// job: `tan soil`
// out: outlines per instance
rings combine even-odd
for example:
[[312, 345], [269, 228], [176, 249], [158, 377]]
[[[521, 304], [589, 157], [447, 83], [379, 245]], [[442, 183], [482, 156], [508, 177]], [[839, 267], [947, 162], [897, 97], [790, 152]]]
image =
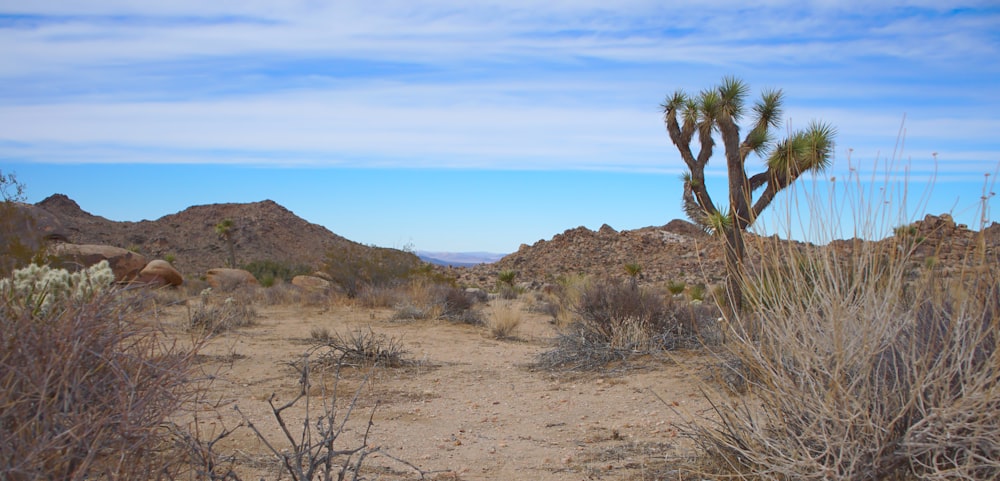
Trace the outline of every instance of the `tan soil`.
[[[281, 307], [259, 308], [259, 325], [222, 334], [208, 342], [200, 368], [215, 376], [211, 389], [211, 403], [198, 413], [203, 439], [238, 424], [240, 419], [233, 407], [237, 405], [276, 448], [288, 449], [266, 400], [274, 393], [276, 406], [292, 400], [299, 391], [299, 375], [289, 364], [309, 348], [310, 331], [318, 327], [346, 336], [362, 328], [400, 341], [415, 365], [403, 368], [349, 369], [342, 374], [338, 390], [339, 420], [366, 372], [371, 372], [371, 383], [360, 390], [360, 397], [338, 448], [356, 447], [377, 401], [368, 444], [418, 466], [431, 479], [487, 480], [492, 479], [576, 480], [585, 479], [664, 479], [681, 456], [690, 454], [675, 425], [684, 416], [696, 416], [706, 405], [697, 388], [710, 360], [705, 354], [685, 352], [641, 359], [624, 371], [569, 375], [531, 369], [535, 356], [550, 348], [555, 329], [546, 316], [523, 309], [517, 340], [492, 340], [485, 328], [440, 321], [389, 321], [392, 311], [337, 307]], [[218, 453], [234, 455], [236, 470], [243, 479], [277, 479], [278, 463], [249, 428], [242, 427], [215, 447]], [[419, 473], [385, 456], [374, 455], [365, 461], [366, 479], [419, 479]], [[325, 378], [328, 392], [332, 390], [333, 371], [313, 372], [313, 418], [318, 411], [323, 388], [317, 379]], [[300, 401], [288, 414], [290, 432], [301, 434], [304, 402]], [[166, 312], [168, 323], [178, 328], [186, 315], [182, 306]]]

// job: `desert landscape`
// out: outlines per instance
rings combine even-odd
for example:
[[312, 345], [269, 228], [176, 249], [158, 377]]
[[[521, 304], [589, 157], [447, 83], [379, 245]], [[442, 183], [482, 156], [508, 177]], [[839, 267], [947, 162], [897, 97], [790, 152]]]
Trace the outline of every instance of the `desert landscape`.
[[[550, 479], [702, 479], [744, 469], [727, 456], [726, 442], [746, 443], [744, 449], [760, 450], [754, 441], [739, 441], [740, 423], [794, 411], [761, 391], [773, 386], [787, 403], [790, 388], [769, 377], [767, 359], [749, 355], [724, 338], [748, 334], [724, 319], [719, 285], [725, 276], [719, 247], [707, 233], [684, 221], [632, 231], [573, 229], [521, 249], [495, 263], [461, 268], [412, 263], [413, 254], [362, 246], [305, 221], [273, 202], [197, 206], [152, 222], [120, 223], [90, 214], [64, 195], [20, 207], [37, 221], [28, 225], [56, 252], [73, 253], [73, 263], [106, 267], [119, 281], [111, 311], [170, 347], [167, 351], [185, 360], [182, 386], [194, 387], [162, 420], [172, 427], [156, 449], [167, 443], [174, 468], [149, 476], [170, 479], [323, 479], [324, 469], [345, 479]], [[927, 216], [882, 241], [840, 240], [821, 246], [779, 240], [780, 251], [767, 251], [773, 239], [749, 237], [752, 262], [765, 265], [779, 252], [819, 256], [815, 259], [849, 259], [871, 247], [890, 254], [907, 244], [909, 251], [892, 264], [891, 278], [918, 286], [916, 279], [986, 279], [984, 302], [982, 322], [995, 326], [995, 279], [1000, 231], [997, 223], [977, 233], [945, 216]], [[121, 269], [129, 262], [73, 251], [73, 247], [105, 245], [128, 259], [169, 260], [183, 279], [182, 283]], [[380, 266], [406, 264], [406, 281], [376, 283], [374, 274], [351, 292], [332, 263], [347, 263], [355, 274], [373, 267], [354, 258], [376, 258]], [[996, 336], [979, 331], [966, 341], [988, 359]], [[857, 327], [862, 340], [891, 334], [865, 331], [868, 321]], [[231, 238], [216, 229], [219, 219], [230, 219]], [[232, 253], [248, 271], [225, 266]], [[9, 301], [5, 319], [13, 319], [18, 301]], [[15, 480], [19, 467], [8, 463], [6, 470]], [[976, 440], [998, 441], [989, 430]], [[224, 277], [231, 271], [243, 272], [245, 277]], [[978, 398], [989, 407], [995, 398]], [[819, 283], [809, 293], [823, 292]]]

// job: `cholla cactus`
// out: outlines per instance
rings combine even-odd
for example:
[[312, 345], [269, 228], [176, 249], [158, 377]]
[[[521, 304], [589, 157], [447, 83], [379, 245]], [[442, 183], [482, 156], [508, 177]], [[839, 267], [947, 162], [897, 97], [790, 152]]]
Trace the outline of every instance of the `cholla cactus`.
[[70, 273], [64, 269], [54, 269], [47, 266], [40, 266], [33, 264], [13, 272], [12, 278], [0, 280], [0, 292], [9, 298], [18, 299], [28, 308], [40, 313], [47, 313], [56, 305], [69, 301], [89, 301], [109, 288], [115, 279], [107, 261], [102, 261], [97, 264], [81, 271]]

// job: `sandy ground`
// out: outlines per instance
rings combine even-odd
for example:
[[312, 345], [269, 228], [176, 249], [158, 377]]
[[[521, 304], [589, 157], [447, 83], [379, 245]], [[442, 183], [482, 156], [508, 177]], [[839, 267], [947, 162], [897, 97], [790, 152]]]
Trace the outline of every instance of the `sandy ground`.
[[[317, 327], [346, 337], [361, 329], [399, 342], [412, 365], [399, 368], [351, 369], [342, 372], [337, 389], [337, 420], [343, 419], [354, 393], [360, 394], [335, 449], [357, 447], [373, 412], [368, 445], [420, 467], [427, 479], [485, 480], [490, 479], [574, 480], [593, 479], [678, 479], [671, 471], [680, 458], [690, 454], [686, 441], [678, 436], [676, 424], [684, 417], [697, 416], [706, 406], [697, 387], [710, 360], [705, 354], [683, 352], [638, 360], [636, 368], [601, 373], [567, 374], [531, 369], [537, 355], [550, 348], [555, 329], [545, 315], [521, 309], [523, 320], [514, 340], [493, 340], [485, 328], [443, 321], [390, 321], [392, 311], [336, 307], [280, 307], [259, 308], [259, 324], [218, 335], [203, 350], [202, 369], [213, 377], [210, 402], [197, 414], [204, 439], [240, 423], [236, 405], [277, 450], [290, 448], [267, 404], [273, 393], [277, 406], [292, 400], [300, 390], [300, 375], [290, 364], [310, 348], [310, 333]], [[215, 446], [216, 452], [232, 456], [241, 479], [276, 479], [279, 475], [277, 460], [253, 431], [244, 426]], [[367, 479], [420, 479], [420, 472], [377, 453], [366, 459], [362, 469]], [[332, 398], [334, 371], [314, 366], [310, 402], [311, 419], [321, 412], [324, 391]], [[303, 431], [304, 399], [285, 412], [289, 430], [297, 438]], [[178, 326], [185, 312], [179, 307], [168, 313]], [[371, 382], [361, 385], [366, 372]]]

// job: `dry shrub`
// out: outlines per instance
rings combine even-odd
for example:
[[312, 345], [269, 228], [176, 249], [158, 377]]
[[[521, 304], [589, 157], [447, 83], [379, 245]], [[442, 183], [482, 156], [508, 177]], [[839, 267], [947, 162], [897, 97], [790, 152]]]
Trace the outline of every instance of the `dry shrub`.
[[633, 354], [697, 346], [701, 345], [700, 333], [712, 331], [719, 312], [711, 306], [695, 306], [675, 303], [657, 291], [618, 281], [588, 282], [580, 292], [574, 311], [576, 319], [560, 329], [554, 349], [541, 354], [538, 364], [543, 368], [578, 370], [598, 369], [612, 361], [625, 360]]
[[0, 479], [145, 479], [156, 476], [171, 478], [178, 473], [168, 446], [167, 420], [197, 394], [191, 383], [194, 350], [184, 349], [166, 341], [157, 330], [135, 323], [136, 314], [119, 301], [116, 292], [109, 292], [84, 303], [67, 302], [43, 315], [13, 308], [9, 301], [0, 306], [0, 424]]
[[345, 336], [338, 334], [332, 334], [327, 330], [314, 330], [310, 335], [315, 344], [313, 350], [319, 352], [318, 357], [313, 366], [338, 366], [370, 367], [374, 366], [395, 368], [410, 365], [410, 361], [406, 359], [407, 352], [403, 346], [401, 339], [374, 332], [370, 327], [366, 330], [358, 329]]
[[[704, 462], [696, 471], [698, 478], [772, 480], [976, 480], [1000, 478], [1000, 354], [1000, 280], [995, 262], [972, 250], [964, 256], [965, 264], [942, 268], [913, 259], [914, 243], [891, 237], [878, 242], [858, 242], [821, 247], [772, 241], [759, 245], [760, 260], [741, 280], [749, 307], [728, 325], [726, 349], [747, 391], [741, 404], [709, 398], [714, 408], [711, 417], [686, 423], [682, 430], [701, 450]], [[856, 229], [868, 233], [882, 215], [874, 211]]]
[[440, 319], [476, 325], [482, 325], [483, 321], [478, 311], [474, 308], [478, 300], [477, 295], [447, 284], [418, 282], [411, 285], [408, 291], [408, 298], [396, 305], [396, 311], [393, 315], [393, 320]]
[[488, 309], [489, 314], [487, 323], [491, 336], [497, 339], [512, 339], [517, 338], [515, 334], [522, 321], [522, 316], [520, 310], [513, 302], [504, 300], [491, 303]]
[[188, 329], [209, 334], [218, 333], [238, 328], [255, 325], [258, 314], [250, 301], [243, 297], [227, 297], [223, 299], [213, 299], [210, 294], [203, 294], [200, 301], [194, 308], [189, 310]]
[[[280, 428], [280, 436], [269, 437], [257, 427], [256, 423], [236, 405], [235, 409], [256, 438], [281, 464], [279, 479], [286, 473], [295, 481], [325, 480], [366, 480], [364, 465], [368, 457], [374, 455], [394, 461], [412, 470], [418, 479], [426, 479], [435, 472], [425, 472], [415, 465], [396, 456], [370, 439], [378, 402], [374, 404], [367, 417], [357, 420], [353, 415], [366, 386], [370, 384], [370, 375], [366, 375], [349, 399], [341, 400], [339, 385], [342, 364], [336, 363], [332, 386], [328, 388], [326, 378], [314, 379], [315, 367], [326, 366], [327, 359], [311, 359], [309, 352], [293, 364], [297, 371], [300, 389], [296, 397], [283, 404], [275, 404], [277, 395], [273, 393], [267, 401], [274, 421]], [[297, 407], [304, 410], [304, 420], [295, 422], [288, 418], [288, 410]], [[226, 479], [223, 475], [212, 479]], [[320, 396], [312, 395], [317, 389]], [[233, 474], [232, 479], [240, 479]]]
[[314, 293], [318, 293], [320, 297], [325, 297], [329, 294], [322, 290], [316, 291], [306, 291], [291, 284], [279, 280], [269, 287], [257, 289], [256, 302], [266, 306], [303, 304], [312, 297]]
[[364, 286], [359, 289], [354, 301], [363, 308], [383, 308], [392, 307], [398, 304], [405, 296], [405, 291], [403, 287], [399, 286]]

